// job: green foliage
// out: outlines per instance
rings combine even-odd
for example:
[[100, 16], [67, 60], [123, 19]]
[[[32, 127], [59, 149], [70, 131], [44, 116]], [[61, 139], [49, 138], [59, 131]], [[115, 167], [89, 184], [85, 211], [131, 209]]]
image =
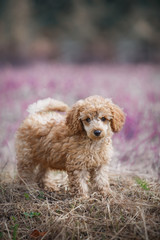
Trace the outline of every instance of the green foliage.
[[16, 224], [13, 226], [13, 240], [16, 240], [17, 233], [18, 227], [20, 225]]
[[58, 209], [54, 211], [59, 214], [63, 214], [63, 211], [62, 211]]
[[147, 191], [151, 189], [149, 188], [148, 185], [146, 181], [141, 179], [141, 178], [136, 177], [135, 180], [136, 182], [142, 189]]
[[14, 223], [16, 221], [16, 217], [15, 216], [11, 216], [10, 219], [13, 220]]
[[16, 217], [15, 216], [11, 216], [10, 219], [13, 225], [12, 224], [11, 228], [13, 231], [13, 240], [16, 240], [18, 228], [19, 226], [16, 222]]
[[0, 239], [3, 239], [3, 232], [0, 232]]
[[31, 218], [36, 217], [42, 215], [40, 213], [36, 212], [30, 212], [28, 213], [26, 212], [24, 213], [25, 217], [30, 217]]
[[24, 193], [25, 198], [26, 200], [30, 200], [30, 197], [28, 193]]
[[45, 199], [45, 196], [43, 191], [39, 191], [38, 198], [41, 199]]

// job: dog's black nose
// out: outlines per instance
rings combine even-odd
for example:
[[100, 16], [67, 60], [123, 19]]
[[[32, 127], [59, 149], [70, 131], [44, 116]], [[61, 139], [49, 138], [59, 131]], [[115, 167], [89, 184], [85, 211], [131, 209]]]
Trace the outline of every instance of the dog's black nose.
[[101, 132], [100, 130], [95, 130], [94, 132], [95, 136], [100, 136]]

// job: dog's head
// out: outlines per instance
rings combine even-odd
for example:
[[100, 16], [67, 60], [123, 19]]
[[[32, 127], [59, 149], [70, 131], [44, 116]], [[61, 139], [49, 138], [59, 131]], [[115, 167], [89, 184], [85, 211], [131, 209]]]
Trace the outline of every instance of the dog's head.
[[87, 136], [91, 139], [94, 140], [98, 140], [102, 138], [107, 136], [110, 132], [111, 130], [114, 132], [119, 132], [123, 126], [125, 120], [125, 116], [122, 110], [109, 99], [104, 99], [103, 97], [97, 96], [93, 96], [89, 97], [84, 100], [79, 100], [77, 103], [76, 102], [68, 113], [66, 120], [66, 123], [69, 129], [72, 134], [78, 134], [86, 132]]

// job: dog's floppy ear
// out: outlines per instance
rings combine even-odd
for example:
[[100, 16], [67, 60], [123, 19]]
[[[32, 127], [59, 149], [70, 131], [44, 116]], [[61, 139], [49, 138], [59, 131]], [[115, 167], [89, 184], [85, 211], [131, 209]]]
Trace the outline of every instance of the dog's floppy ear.
[[125, 115], [122, 109], [118, 106], [114, 104], [113, 104], [111, 100], [109, 100], [108, 103], [112, 116], [111, 121], [111, 127], [113, 132], [119, 132], [122, 128], [124, 124], [125, 120]]
[[66, 124], [71, 132], [72, 134], [76, 134], [81, 132], [82, 130], [83, 132], [83, 128], [82, 123], [80, 119], [80, 111], [82, 106], [83, 100], [80, 100], [76, 103], [75, 103], [68, 113], [66, 119]]

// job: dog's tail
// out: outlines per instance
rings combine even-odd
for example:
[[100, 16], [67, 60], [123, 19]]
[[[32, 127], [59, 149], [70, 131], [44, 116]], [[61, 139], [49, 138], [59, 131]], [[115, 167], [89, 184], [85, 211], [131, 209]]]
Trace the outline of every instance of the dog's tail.
[[27, 110], [30, 114], [38, 113], [43, 112], [50, 112], [52, 111], [65, 112], [69, 109], [68, 105], [67, 105], [64, 103], [60, 101], [49, 98], [42, 100], [40, 100], [30, 105], [29, 106]]

